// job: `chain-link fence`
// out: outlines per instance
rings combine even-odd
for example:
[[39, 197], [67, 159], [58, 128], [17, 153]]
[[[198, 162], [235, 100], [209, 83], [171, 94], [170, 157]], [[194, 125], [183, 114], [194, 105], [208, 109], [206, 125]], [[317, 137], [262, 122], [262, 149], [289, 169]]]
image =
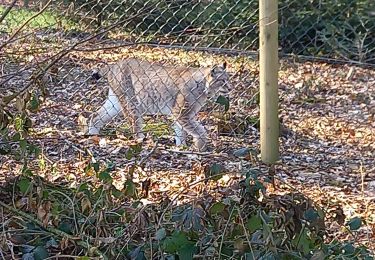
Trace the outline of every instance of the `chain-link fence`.
[[[193, 136], [196, 143], [203, 142], [197, 135], [205, 135], [201, 123], [205, 125], [216, 146], [221, 146], [228, 142], [243, 145], [244, 140], [252, 142], [248, 137], [257, 135], [258, 114], [257, 105], [258, 100], [256, 52], [258, 47], [258, 2], [253, 0], [230, 1], [224, 0], [217, 1], [205, 0], [190, 1], [178, 0], [142, 0], [136, 1], [120, 0], [98, 1], [7, 1], [1, 3], [1, 45], [3, 65], [1, 84], [5, 96], [23, 92], [30, 87], [46, 84], [52, 104], [49, 109], [42, 110], [35, 119], [35, 125], [44, 128], [51, 125], [57, 129], [77, 131], [77, 125], [87, 126], [90, 116], [99, 126], [90, 132], [110, 135], [114, 129], [128, 136], [135, 132], [150, 133], [159, 137], [169, 136], [170, 141], [174, 134], [169, 127], [176, 120], [177, 126], [176, 135], [186, 132]], [[368, 0], [306, 1], [284, 0], [279, 3], [279, 14], [280, 50], [282, 55], [299, 55], [307, 58], [373, 65], [375, 57], [375, 25], [373, 1]], [[142, 66], [123, 64], [119, 67], [112, 66], [108, 73], [119, 72], [108, 80], [93, 81], [92, 72], [104, 66], [125, 59], [134, 59], [144, 62]], [[199, 97], [209, 95], [207, 87], [217, 80], [223, 83], [222, 77], [228, 73], [230, 80], [224, 84], [230, 85], [229, 94], [230, 108], [218, 89], [212, 99]], [[126, 113], [131, 120], [108, 120], [113, 115], [119, 113], [120, 103], [122, 108], [127, 107]], [[185, 119], [192, 118], [186, 110], [194, 110], [194, 119], [190, 125], [178, 120], [177, 115], [186, 112]], [[214, 73], [225, 62], [229, 65], [220, 75]], [[95, 117], [95, 112], [104, 104], [100, 112], [103, 123]], [[109, 84], [113, 87], [108, 94], [116, 96], [105, 100]], [[145, 117], [145, 121], [140, 128], [136, 122]], [[127, 81], [133, 87], [122, 89]], [[35, 79], [42, 75], [42, 80], [35, 84]], [[193, 102], [203, 102], [193, 109]], [[158, 115], [164, 108], [166, 117]]]
[[[259, 127], [258, 0], [1, 0], [0, 6], [0, 185], [2, 228], [0, 256], [46, 259], [48, 255], [92, 257], [114, 259], [162, 259], [179, 257], [189, 259], [280, 258], [323, 258], [334, 254], [348, 258], [368, 254], [361, 245], [357, 250], [352, 244], [373, 246], [374, 220], [373, 194], [375, 175], [375, 27], [374, 0], [280, 0], [279, 7], [279, 103], [281, 164], [267, 165], [259, 161]], [[305, 191], [311, 197], [307, 200], [299, 193]], [[350, 232], [339, 232], [345, 223]], [[8, 181], [13, 174], [18, 175], [15, 181]], [[348, 243], [335, 243], [338, 239]]]

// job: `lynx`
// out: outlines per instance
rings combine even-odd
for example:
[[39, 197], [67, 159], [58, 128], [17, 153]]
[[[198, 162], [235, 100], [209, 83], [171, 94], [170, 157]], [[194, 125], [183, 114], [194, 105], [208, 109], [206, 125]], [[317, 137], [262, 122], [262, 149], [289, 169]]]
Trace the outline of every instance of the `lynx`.
[[226, 71], [226, 64], [213, 66], [212, 68], [192, 68], [162, 65], [138, 59], [126, 59], [114, 64], [105, 66], [92, 75], [97, 79], [105, 75], [110, 85], [107, 99], [103, 105], [91, 118], [88, 128], [89, 135], [98, 134], [101, 128], [121, 111], [130, 122], [137, 138], [144, 138], [142, 131], [143, 120], [142, 115], [150, 115], [161, 114], [171, 116], [174, 122], [173, 127], [175, 134], [175, 142], [177, 146], [186, 144], [186, 133], [193, 137], [194, 146], [201, 152], [207, 149], [207, 134], [205, 128], [197, 119], [197, 114], [210, 98], [216, 98], [220, 95], [227, 97], [230, 89], [229, 75]]

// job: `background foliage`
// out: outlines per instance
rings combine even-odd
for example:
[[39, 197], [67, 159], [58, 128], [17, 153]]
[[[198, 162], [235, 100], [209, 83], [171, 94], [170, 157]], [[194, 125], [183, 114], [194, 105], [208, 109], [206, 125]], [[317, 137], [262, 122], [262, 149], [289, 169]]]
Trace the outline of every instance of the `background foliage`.
[[[123, 17], [136, 16], [136, 18], [123, 25], [124, 30], [133, 33], [137, 33], [156, 41], [160, 35], [182, 43], [196, 39], [199, 45], [210, 45], [218, 47], [233, 47], [253, 49], [257, 49], [258, 25], [258, 1], [252, 0], [235, 1], [223, 0], [218, 1], [150, 0], [129, 1], [111, 0], [104, 1], [63, 1], [67, 4], [74, 4], [74, 8], [80, 10], [79, 14], [86, 16], [88, 11], [94, 18], [97, 26], [117, 21]], [[321, 56], [374, 63], [375, 55], [375, 35], [374, 2], [370, 0], [346, 0], [324, 1], [313, 0], [308, 1], [284, 0], [279, 3], [280, 44], [284, 53], [292, 53], [302, 55]]]

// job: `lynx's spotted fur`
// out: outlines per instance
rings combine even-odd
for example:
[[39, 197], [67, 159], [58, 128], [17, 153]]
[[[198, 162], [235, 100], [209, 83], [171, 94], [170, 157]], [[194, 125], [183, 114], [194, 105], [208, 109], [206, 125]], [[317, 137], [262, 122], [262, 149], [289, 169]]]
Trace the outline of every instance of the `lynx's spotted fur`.
[[142, 115], [147, 115], [162, 114], [171, 116], [174, 122], [174, 126], [176, 145], [185, 144], [186, 134], [190, 134], [193, 138], [195, 146], [198, 150], [205, 150], [207, 147], [207, 134], [205, 129], [201, 123], [196, 118], [198, 113], [206, 103], [208, 98], [215, 98], [220, 95], [227, 96], [230, 89], [229, 76], [226, 70], [226, 65], [209, 68], [192, 68], [173, 66], [167, 66], [153, 63], [137, 59], [126, 59], [115, 64], [105, 66], [93, 75], [97, 78], [104, 75], [108, 80], [110, 87], [107, 99], [103, 105], [93, 116], [89, 124], [89, 134], [98, 134], [102, 127], [121, 111], [130, 122], [134, 132], [138, 138], [143, 138], [142, 127], [143, 122]]

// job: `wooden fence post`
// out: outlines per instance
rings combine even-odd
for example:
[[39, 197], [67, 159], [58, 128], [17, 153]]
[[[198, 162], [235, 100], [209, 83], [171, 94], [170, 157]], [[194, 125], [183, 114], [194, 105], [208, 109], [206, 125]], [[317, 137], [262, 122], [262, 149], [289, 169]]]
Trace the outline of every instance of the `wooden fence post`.
[[261, 158], [264, 163], [275, 163], [279, 158], [279, 130], [278, 107], [278, 70], [279, 66], [278, 53], [278, 0], [259, 0], [259, 22], [260, 30], [259, 35], [260, 57], [260, 126], [261, 148]]

